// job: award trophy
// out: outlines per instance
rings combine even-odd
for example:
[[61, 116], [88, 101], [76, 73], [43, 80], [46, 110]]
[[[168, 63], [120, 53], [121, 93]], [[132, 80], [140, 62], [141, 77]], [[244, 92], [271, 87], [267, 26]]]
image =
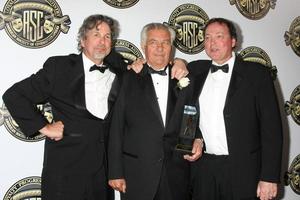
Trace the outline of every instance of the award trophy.
[[196, 128], [197, 124], [197, 112], [196, 107], [187, 105], [185, 105], [184, 108], [183, 116], [180, 131], [177, 145], [175, 146], [175, 150], [190, 154], [191, 154], [195, 137]]

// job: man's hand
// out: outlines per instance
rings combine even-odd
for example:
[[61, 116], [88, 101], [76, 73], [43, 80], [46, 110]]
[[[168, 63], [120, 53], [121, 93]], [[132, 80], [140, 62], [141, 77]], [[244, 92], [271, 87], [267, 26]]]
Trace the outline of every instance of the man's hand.
[[144, 64], [146, 63], [146, 60], [142, 58], [137, 58], [132, 64], [127, 66], [128, 71], [129, 70], [131, 69], [135, 71], [135, 73], [140, 73], [141, 69], [142, 71], [143, 65]]
[[202, 139], [195, 139], [193, 144], [192, 155], [187, 155], [189, 154], [184, 155], [184, 159], [185, 159], [191, 162], [195, 161], [202, 155], [203, 141]]
[[49, 124], [48, 124], [38, 131], [40, 132], [40, 133], [53, 140], [58, 141], [62, 139], [63, 137], [64, 124], [60, 121]]
[[188, 75], [189, 72], [188, 71], [186, 65], [186, 61], [183, 60], [178, 58], [175, 58], [173, 62], [173, 66], [171, 72], [171, 77], [172, 79], [177, 78], [175, 79], [179, 80], [184, 77]]
[[109, 184], [113, 189], [118, 191], [121, 192], [126, 193], [126, 183], [125, 179], [112, 179], [114, 180], [109, 180]]
[[264, 181], [259, 181], [257, 189], [257, 197], [261, 198], [259, 199], [262, 200], [267, 200], [274, 199], [277, 195], [277, 183], [266, 182]]
[[[178, 80], [179, 80], [184, 77], [189, 73], [186, 67], [186, 61], [182, 60], [183, 59], [176, 58], [173, 62], [173, 66], [171, 72], [171, 77], [172, 79], [175, 78]], [[141, 69], [142, 71], [143, 66], [146, 62], [146, 60], [142, 58], [139, 58], [132, 63], [132, 64], [127, 66], [128, 71], [129, 70], [131, 69], [133, 70], [137, 73], [140, 73]]]

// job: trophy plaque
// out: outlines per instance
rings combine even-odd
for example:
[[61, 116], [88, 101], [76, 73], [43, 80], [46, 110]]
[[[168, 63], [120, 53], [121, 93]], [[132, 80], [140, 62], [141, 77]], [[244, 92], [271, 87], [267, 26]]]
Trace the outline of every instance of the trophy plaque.
[[195, 137], [196, 128], [197, 124], [197, 111], [195, 106], [185, 105], [184, 108], [183, 116], [177, 145], [175, 146], [175, 150], [190, 154], [192, 153], [193, 144]]

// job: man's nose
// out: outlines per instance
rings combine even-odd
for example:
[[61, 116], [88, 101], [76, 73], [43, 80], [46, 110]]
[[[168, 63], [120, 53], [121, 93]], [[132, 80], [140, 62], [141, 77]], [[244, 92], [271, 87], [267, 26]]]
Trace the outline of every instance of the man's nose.
[[156, 48], [160, 50], [162, 50], [164, 46], [162, 42], [158, 42], [156, 45]]
[[98, 42], [101, 44], [103, 44], [105, 40], [105, 38], [103, 37], [99, 37]]

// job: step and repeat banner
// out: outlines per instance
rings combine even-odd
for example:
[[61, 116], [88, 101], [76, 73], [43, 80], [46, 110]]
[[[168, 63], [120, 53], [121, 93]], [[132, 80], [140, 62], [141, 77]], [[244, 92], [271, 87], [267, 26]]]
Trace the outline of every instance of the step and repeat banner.
[[[50, 56], [77, 53], [77, 32], [84, 19], [91, 14], [103, 14], [114, 18], [119, 22], [121, 29], [119, 37], [116, 43], [116, 48], [127, 60], [134, 60], [138, 57], [143, 57], [140, 47], [140, 31], [145, 24], [152, 22], [161, 22], [167, 24], [176, 30], [176, 37], [175, 44], [176, 50], [175, 57], [179, 57], [189, 61], [208, 58], [205, 54], [203, 40], [204, 40], [203, 27], [210, 18], [217, 17], [223, 17], [231, 20], [236, 24], [240, 35], [239, 39], [238, 53], [246, 60], [261, 63], [270, 70], [275, 84], [280, 105], [284, 132], [284, 145], [282, 165], [282, 180], [279, 199], [290, 200], [300, 199], [300, 52], [300, 0], [194, 0], [190, 1], [180, 0], [93, 0], [85, 1], [63, 0], [0, 0], [0, 75], [0, 96], [14, 83], [34, 73], [41, 68], [45, 60]], [[0, 106], [0, 200], [11, 200], [40, 199], [41, 171], [42, 167], [44, 138], [38, 132], [35, 137], [29, 138], [25, 137], [18, 125], [11, 117], [1, 98]], [[37, 107], [50, 123], [52, 120], [51, 105], [44, 104]], [[120, 199], [118, 193], [116, 199]]]

